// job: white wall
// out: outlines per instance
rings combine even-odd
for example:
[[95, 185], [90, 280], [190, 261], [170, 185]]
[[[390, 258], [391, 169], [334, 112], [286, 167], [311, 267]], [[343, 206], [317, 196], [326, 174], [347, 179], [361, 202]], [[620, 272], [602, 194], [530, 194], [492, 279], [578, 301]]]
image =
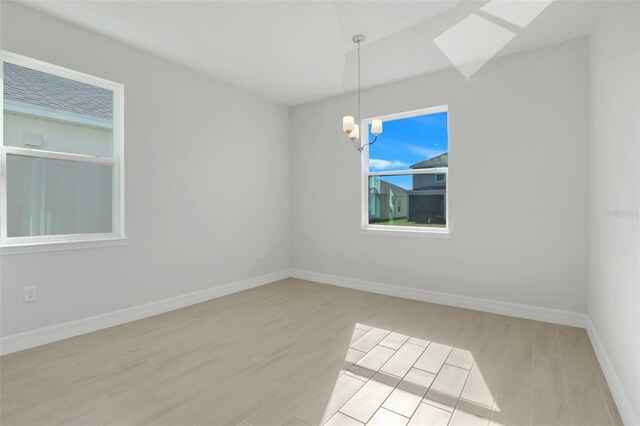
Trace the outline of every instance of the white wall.
[[[453, 232], [451, 240], [360, 234], [360, 156], [341, 131], [341, 116], [354, 114], [355, 96], [342, 96], [294, 107], [291, 114], [292, 268], [378, 282], [585, 313], [587, 300], [589, 114], [587, 42], [585, 38], [492, 60], [468, 81], [455, 69], [390, 84], [363, 92], [363, 116], [368, 117], [448, 104], [450, 125], [450, 222]], [[399, 269], [399, 258], [406, 258], [407, 269]], [[384, 143], [384, 132], [377, 143]]]
[[[630, 425], [640, 424], [640, 219], [637, 215], [640, 208], [640, 37], [639, 29], [640, 4], [636, 2], [612, 2], [603, 7], [590, 36], [590, 73], [592, 141], [591, 148], [590, 263], [588, 313], [620, 383], [608, 379], [624, 420]], [[619, 210], [619, 216], [605, 214], [607, 210]], [[636, 216], [632, 218], [628, 213], [633, 209]]]
[[[257, 96], [106, 38], [10, 2], [2, 2], [1, 45], [3, 49], [125, 84], [126, 227], [132, 241], [126, 246], [21, 255], [3, 255], [1, 259], [1, 336], [8, 335], [129, 307], [287, 268], [289, 261], [288, 173], [289, 119], [287, 109]], [[22, 302], [23, 286], [38, 285], [38, 302], [27, 304]], [[266, 259], [258, 260], [258, 250], [265, 248]]]

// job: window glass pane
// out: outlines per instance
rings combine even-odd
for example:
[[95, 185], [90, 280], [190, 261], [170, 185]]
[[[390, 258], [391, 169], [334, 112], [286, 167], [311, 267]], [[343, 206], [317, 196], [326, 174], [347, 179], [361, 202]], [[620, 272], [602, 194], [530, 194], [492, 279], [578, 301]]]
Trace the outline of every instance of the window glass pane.
[[100, 164], [12, 155], [7, 155], [7, 219], [8, 237], [15, 237], [76, 234], [85, 233], [112, 233], [112, 196], [113, 166]]
[[446, 227], [446, 182], [441, 182], [436, 180], [437, 173], [423, 174], [388, 176], [369, 176], [369, 224], [380, 225], [431, 227]]
[[[447, 111], [431, 114], [388, 121], [383, 121], [383, 132], [375, 143], [369, 147], [369, 171], [374, 172], [397, 170], [407, 170], [432, 166], [439, 162], [447, 162], [448, 153]], [[373, 140], [375, 136], [370, 133], [371, 129], [369, 124], [369, 141]]]
[[8, 146], [112, 158], [113, 154], [113, 92], [110, 90], [64, 78], [43, 72], [5, 62], [3, 67], [4, 79], [4, 144]]

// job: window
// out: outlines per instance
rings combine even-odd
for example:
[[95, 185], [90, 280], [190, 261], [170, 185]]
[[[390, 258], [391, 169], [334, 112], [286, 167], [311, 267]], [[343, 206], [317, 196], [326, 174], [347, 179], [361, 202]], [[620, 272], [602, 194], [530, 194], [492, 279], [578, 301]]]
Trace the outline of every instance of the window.
[[0, 195], [1, 223], [0, 242], [2, 246], [37, 245], [44, 243], [76, 242], [124, 238], [123, 179], [123, 86], [118, 84], [6, 52], [0, 52], [2, 57], [3, 114], [2, 119], [3, 139], [0, 148]]
[[383, 132], [375, 143], [364, 150], [362, 168], [363, 174], [362, 192], [363, 196], [362, 209], [362, 228], [368, 231], [398, 231], [445, 234], [449, 233], [448, 206], [449, 143], [448, 136], [448, 107], [443, 106], [363, 120], [362, 127], [368, 129], [363, 136], [365, 144], [374, 137], [370, 132], [371, 121], [376, 118], [383, 120], [384, 126]]

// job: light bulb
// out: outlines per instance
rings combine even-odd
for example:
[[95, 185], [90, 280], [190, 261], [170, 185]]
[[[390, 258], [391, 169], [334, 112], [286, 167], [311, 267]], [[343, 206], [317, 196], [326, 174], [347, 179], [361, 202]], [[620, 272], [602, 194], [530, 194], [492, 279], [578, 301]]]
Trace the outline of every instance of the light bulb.
[[343, 130], [344, 132], [349, 134], [350, 133], [354, 130], [354, 117], [352, 116], [346, 116], [344, 117], [343, 118]]
[[353, 140], [358, 139], [359, 137], [359, 126], [356, 124], [350, 134], [350, 138]]
[[382, 133], [382, 120], [378, 119], [374, 119], [372, 122], [371, 127], [371, 133], [377, 136], [381, 133]]

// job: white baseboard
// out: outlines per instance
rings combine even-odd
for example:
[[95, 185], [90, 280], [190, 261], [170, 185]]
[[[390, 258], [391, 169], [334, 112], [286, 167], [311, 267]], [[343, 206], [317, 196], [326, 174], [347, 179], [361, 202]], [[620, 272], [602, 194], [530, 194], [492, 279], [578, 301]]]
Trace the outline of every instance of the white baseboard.
[[640, 425], [640, 420], [639, 413], [636, 413], [630, 400], [620, 382], [618, 376], [601, 340], [598, 333], [590, 319], [588, 319], [586, 328], [593, 347], [608, 384], [610, 390], [624, 424], [629, 426], [636, 425]]
[[639, 425], [640, 421], [619, 381], [618, 377], [595, 328], [586, 314], [540, 307], [465, 296], [343, 277], [294, 269], [276, 272], [166, 299], [117, 311], [8, 336], [0, 339], [0, 354], [7, 354], [68, 338], [163, 313], [291, 277], [375, 293], [517, 317], [586, 328], [624, 423], [630, 425]]
[[498, 301], [415, 288], [387, 284], [300, 270], [294, 269], [290, 271], [292, 277], [348, 288], [392, 296], [464, 308], [510, 316], [585, 328], [587, 324], [587, 316], [583, 313]]
[[4, 337], [0, 341], [0, 354], [7, 354], [95, 331], [159, 314], [256, 287], [290, 277], [290, 270], [283, 270], [206, 289], [116, 311], [25, 332]]
[[353, 289], [410, 299], [423, 301], [511, 316], [577, 327], [586, 328], [615, 402], [625, 425], [640, 425], [640, 419], [635, 412], [601, 341], [590, 319], [587, 314], [492, 300], [458, 295], [421, 289], [399, 286], [294, 269], [290, 271], [291, 277]]

